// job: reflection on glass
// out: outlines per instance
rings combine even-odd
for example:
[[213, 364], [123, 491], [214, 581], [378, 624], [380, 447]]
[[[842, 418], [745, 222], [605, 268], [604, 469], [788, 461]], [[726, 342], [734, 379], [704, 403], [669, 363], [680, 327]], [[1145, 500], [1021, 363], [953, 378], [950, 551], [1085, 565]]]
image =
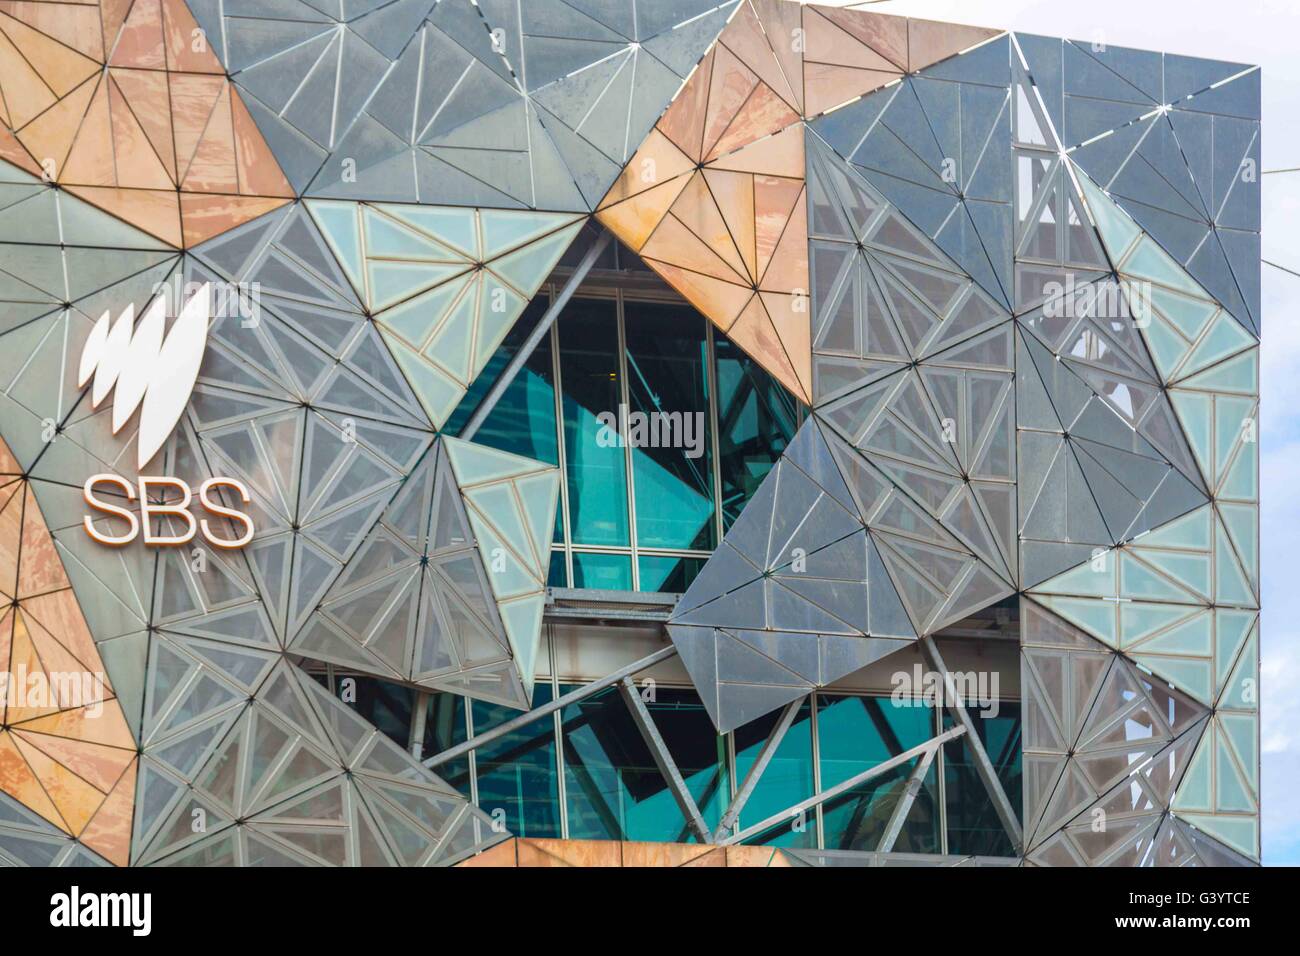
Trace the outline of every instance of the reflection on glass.
[[[970, 748], [964, 737], [944, 744], [944, 760], [948, 850], [949, 854], [1004, 856], [1014, 856], [1015, 852], [983, 784], [977, 774]], [[976, 730], [996, 770], [1000, 782], [1017, 814], [1022, 812], [1022, 757], [1020, 739], [1020, 704], [999, 701], [997, 716], [985, 716], [975, 720]], [[945, 728], [951, 726], [951, 717], [945, 713]]]
[[626, 301], [624, 314], [629, 386], [629, 440], [632, 446], [638, 546], [657, 548], [712, 549], [715, 545], [711, 439], [708, 422], [707, 346], [705, 320], [689, 306]]
[[[818, 695], [818, 741], [822, 789], [830, 788], [935, 736], [934, 710], [930, 707], [896, 705], [888, 698], [828, 695]], [[874, 778], [823, 805], [824, 846], [828, 849], [875, 850], [916, 761]], [[893, 849], [899, 852], [937, 852], [939, 844], [936, 769], [933, 763]]]
[[574, 588], [581, 588], [615, 590], [630, 590], [632, 586], [631, 559], [628, 555], [618, 554], [575, 552], [573, 556], [573, 568]]
[[[813, 756], [811, 720], [813, 706], [805, 700], [743, 808], [739, 823], [741, 829], [764, 820], [812, 796], [814, 792]], [[734, 732], [736, 781], [744, 781], [757, 759], [772, 729], [780, 718], [781, 711], [776, 711], [743, 725]], [[775, 846], [816, 847], [816, 827], [809, 814], [768, 830], [745, 842]]]
[[705, 559], [698, 557], [688, 557], [649, 555], [642, 554], [638, 559], [639, 591], [654, 592], [683, 593], [703, 566]]
[[[566, 707], [561, 713], [569, 835], [573, 839], [602, 839], [697, 842], [618, 691], [610, 689]], [[730, 790], [726, 773], [725, 738], [716, 734], [700, 700], [693, 691], [659, 687], [647, 707], [705, 821], [711, 828], [717, 825]], [[561, 686], [562, 693], [575, 688]]]
[[[465, 706], [466, 698], [454, 694], [438, 692], [430, 694], [428, 699], [423, 746], [423, 755], [427, 758], [467, 740]], [[469, 782], [469, 763], [467, 755], [440, 765], [435, 772], [453, 787], [467, 797], [471, 794]]]
[[[559, 462], [554, 397], [554, 380], [551, 356], [550, 335], [542, 339], [473, 438], [475, 442], [552, 464]], [[473, 412], [545, 312], [549, 304], [549, 297], [543, 293], [535, 297], [511, 329], [483, 370], [476, 378], [444, 428], [445, 434], [458, 434]]]
[[569, 587], [564, 550], [552, 550], [550, 557], [547, 582], [547, 587]]
[[715, 338], [718, 392], [718, 442], [724, 530], [730, 526], [786, 447], [797, 428], [798, 416], [796, 403], [786, 390], [737, 347], [718, 333]]
[[[477, 749], [476, 754], [477, 782], [480, 808], [489, 814], [503, 810], [505, 828], [518, 837], [557, 837], [561, 835], [555, 735], [553, 717], [547, 716]], [[517, 710], [476, 700], [472, 704], [475, 734], [480, 734], [519, 715]], [[537, 683], [531, 706], [536, 707], [551, 701], [551, 687], [548, 683]]]
[[571, 531], [573, 543], [613, 546], [629, 546], [629, 536], [625, 450], [608, 438], [596, 416], [605, 413], [617, 416], [619, 403], [617, 307], [613, 301], [573, 298], [558, 321], [563, 399], [564, 434]]

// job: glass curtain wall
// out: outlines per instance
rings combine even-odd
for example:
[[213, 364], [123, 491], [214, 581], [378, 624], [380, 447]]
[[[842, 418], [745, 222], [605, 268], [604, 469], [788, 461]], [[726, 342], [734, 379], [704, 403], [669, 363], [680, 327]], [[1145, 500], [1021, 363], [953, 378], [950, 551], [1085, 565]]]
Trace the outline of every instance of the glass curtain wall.
[[[613, 687], [561, 709], [435, 771], [517, 836], [698, 843], [617, 691]], [[927, 706], [897, 706], [886, 696], [820, 693], [805, 701], [740, 815], [739, 829], [747, 829], [928, 739], [952, 725], [948, 715]], [[769, 714], [727, 735], [717, 735], [693, 689], [659, 686], [642, 696], [707, 825], [713, 830], [755, 762], [779, 714]], [[894, 846], [896, 852], [1001, 856], [1015, 855], [976, 772], [968, 745], [961, 738], [945, 745], [935, 759]], [[914, 760], [744, 841], [772, 846], [874, 851], [915, 764]], [[425, 695], [423, 754], [434, 754], [519, 715], [515, 711], [447, 693]], [[371, 678], [335, 676], [335, 686], [352, 679], [358, 710], [403, 747], [411, 746], [411, 711], [420, 704], [414, 690]], [[1012, 804], [1021, 807], [1020, 706], [1003, 700], [997, 711], [974, 722]], [[535, 687], [533, 707], [581, 686], [543, 679]]]
[[[549, 584], [560, 587], [683, 592], [791, 439], [803, 412], [788, 392], [690, 306], [670, 294], [636, 293], [595, 285], [574, 296], [473, 440], [560, 466], [565, 478], [558, 510]], [[456, 435], [545, 312], [555, 287], [537, 295], [445, 427]]]

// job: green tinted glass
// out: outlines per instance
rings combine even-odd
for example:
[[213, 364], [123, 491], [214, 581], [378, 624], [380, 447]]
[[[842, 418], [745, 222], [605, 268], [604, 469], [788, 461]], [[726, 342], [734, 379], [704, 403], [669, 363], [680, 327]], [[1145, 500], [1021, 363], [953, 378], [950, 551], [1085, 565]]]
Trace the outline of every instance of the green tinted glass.
[[573, 587], [580, 588], [615, 590], [632, 590], [631, 558], [627, 554], [587, 553], [575, 551], [573, 555]]
[[[948, 849], [949, 854], [1003, 856], [1015, 856], [1015, 851], [1000, 821], [985, 787], [976, 772], [973, 754], [966, 739], [960, 738], [944, 745], [944, 767]], [[973, 713], [976, 730], [996, 770], [1001, 785], [1019, 816], [1022, 806], [1022, 755], [1020, 737], [1020, 705], [1015, 703], [999, 702], [997, 715]], [[950, 716], [945, 714], [945, 728], [952, 725]]]
[[[811, 721], [812, 705], [806, 700], [776, 750], [745, 805], [739, 821], [740, 830], [762, 821], [812, 796], [814, 791], [813, 756]], [[772, 729], [780, 718], [781, 711], [776, 711], [743, 725], [734, 732], [736, 781], [743, 782], [755, 763]], [[779, 846], [816, 847], [816, 831], [809, 815], [769, 829], [746, 842]]]
[[639, 580], [639, 591], [683, 593], [703, 566], [705, 558], [650, 555], [642, 555], [638, 558]]
[[[492, 815], [497, 810], [503, 811], [506, 830], [519, 837], [557, 837], [561, 836], [556, 748], [553, 718], [546, 716], [475, 751], [479, 808]], [[480, 734], [519, 715], [517, 710], [475, 700], [472, 705], [475, 734]], [[550, 684], [540, 683], [534, 689], [532, 706], [537, 707], [550, 701], [552, 697]]]
[[574, 543], [621, 546], [630, 544], [625, 453], [618, 440], [617, 429], [605, 428], [599, 415], [617, 416], [620, 399], [617, 311], [614, 301], [575, 298], [568, 304], [558, 322], [563, 400], [564, 432], [571, 532]]

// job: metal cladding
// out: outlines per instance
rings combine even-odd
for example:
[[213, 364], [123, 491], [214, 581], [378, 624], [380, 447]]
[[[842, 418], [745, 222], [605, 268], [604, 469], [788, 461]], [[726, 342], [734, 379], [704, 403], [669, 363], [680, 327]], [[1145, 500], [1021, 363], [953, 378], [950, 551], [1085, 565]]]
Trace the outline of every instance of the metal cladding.
[[[1234, 64], [775, 0], [598, 1], [410, 0], [352, 5], [154, 0], [72, 4], [34, 0], [0, 9], [0, 454], [0, 657], [8, 672], [96, 674], [82, 694], [0, 705], [0, 861], [35, 864], [445, 864], [506, 840], [489, 818], [305, 674], [300, 659], [527, 709], [531, 695], [560, 474], [557, 468], [439, 433], [576, 236], [593, 220], [612, 233], [810, 409], [796, 437], [679, 602], [666, 627], [717, 728], [738, 727], [1015, 594], [1021, 604], [1025, 862], [1040, 865], [1243, 863], [1259, 860], [1259, 70]], [[103, 472], [134, 482], [143, 469], [196, 484], [218, 473], [246, 485], [257, 534], [241, 550], [105, 548], [84, 533], [81, 482]], [[102, 384], [81, 366], [111, 364], [108, 323], [128, 310], [174, 328], [186, 283], [203, 289], [211, 316], [188, 406], [156, 456], [162, 426], [124, 419], [142, 372]], [[798, 862], [835, 866], [838, 857], [809, 851]]]

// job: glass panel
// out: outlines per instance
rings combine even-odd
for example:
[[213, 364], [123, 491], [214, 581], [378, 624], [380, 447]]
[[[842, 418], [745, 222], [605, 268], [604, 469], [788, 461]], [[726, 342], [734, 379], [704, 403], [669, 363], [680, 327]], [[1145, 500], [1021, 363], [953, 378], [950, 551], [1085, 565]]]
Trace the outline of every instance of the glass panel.
[[629, 555], [617, 554], [573, 552], [573, 587], [612, 590], [632, 590], [631, 559]]
[[799, 422], [796, 402], [779, 383], [720, 333], [715, 332], [718, 402], [719, 459], [724, 530], [730, 526], [792, 438]]
[[[408, 748], [413, 707], [414, 691], [410, 688], [362, 675], [335, 675], [335, 693], [346, 703], [350, 703], [356, 713], [367, 720], [389, 737], [404, 750]], [[345, 681], [355, 681], [355, 702], [347, 702]]]
[[550, 560], [547, 582], [547, 587], [568, 587], [568, 578], [564, 551], [560, 550], [552, 550]]
[[[552, 464], [558, 464], [558, 438], [555, 414], [553, 370], [551, 356], [551, 338], [548, 334], [540, 342], [474, 437], [475, 442]], [[484, 369], [477, 377], [443, 429], [447, 434], [458, 434], [506, 366], [535, 327], [549, 305], [549, 296], [543, 293], [535, 297], [512, 327]]]
[[[811, 702], [805, 701], [778, 747], [742, 811], [739, 823], [741, 829], [759, 822], [813, 795], [814, 791]], [[781, 712], [776, 711], [743, 725], [734, 732], [736, 780], [738, 789], [754, 764]], [[793, 822], [774, 827], [745, 842], [772, 846], [816, 847], [816, 831], [809, 814], [796, 826]]]
[[[973, 756], [964, 738], [944, 744], [945, 793], [947, 816], [948, 853], [965, 855], [1015, 856], [1015, 852], [999, 820], [992, 802], [975, 769]], [[999, 780], [1018, 816], [1022, 807], [1022, 769], [1020, 704], [1001, 701], [996, 715], [981, 716], [974, 720], [977, 732], [998, 774]], [[944, 728], [952, 726], [951, 717], [945, 713]]]
[[638, 557], [639, 579], [639, 590], [653, 592], [683, 593], [704, 565], [705, 559], [697, 557], [664, 556], [643, 554]]
[[[451, 693], [432, 693], [428, 700], [423, 746], [423, 755], [427, 758], [467, 740], [466, 728], [465, 698]], [[466, 796], [470, 796], [468, 755], [433, 768], [435, 773]]]
[[602, 413], [617, 416], [620, 399], [616, 304], [611, 301], [574, 298], [558, 320], [563, 398], [564, 432], [572, 541], [576, 543], [619, 546], [629, 546], [625, 451], [596, 417]]
[[712, 549], [715, 544], [711, 441], [708, 424], [707, 346], [705, 320], [689, 306], [625, 302], [624, 317], [629, 385], [628, 439], [632, 447], [638, 546], [657, 548]]
[[[822, 789], [830, 788], [934, 736], [934, 712], [931, 707], [895, 705], [889, 698], [856, 696], [818, 695], [818, 739]], [[823, 843], [827, 849], [875, 850], [915, 762], [911, 762], [879, 776], [823, 805]], [[938, 852], [937, 774], [933, 766], [893, 849], [899, 852]]]
[[[476, 761], [479, 807], [490, 814], [500, 808], [505, 814], [505, 828], [518, 837], [557, 837], [561, 836], [556, 747], [553, 718], [548, 715], [477, 750]], [[480, 734], [519, 715], [517, 710], [476, 700], [472, 702], [475, 734]], [[552, 700], [551, 685], [540, 682], [534, 689], [532, 707], [540, 706]]]
[[[569, 838], [697, 842], [619, 693], [612, 688], [563, 709], [562, 717]], [[648, 708], [708, 826], [716, 827], [730, 792], [726, 771], [725, 738], [716, 734], [699, 698], [693, 691], [660, 687]], [[562, 693], [576, 688], [561, 686]]]

